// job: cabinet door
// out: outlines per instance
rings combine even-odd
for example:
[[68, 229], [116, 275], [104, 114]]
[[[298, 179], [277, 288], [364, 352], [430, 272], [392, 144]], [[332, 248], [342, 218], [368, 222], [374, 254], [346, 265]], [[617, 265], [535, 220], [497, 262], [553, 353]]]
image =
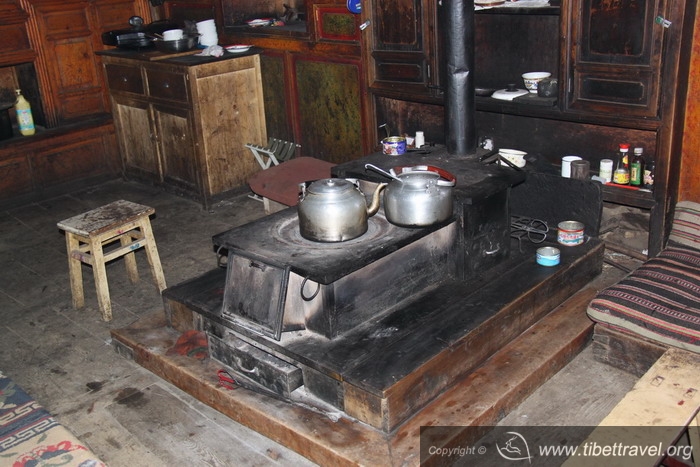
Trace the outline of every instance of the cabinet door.
[[165, 182], [188, 189], [193, 190], [198, 186], [196, 170], [196, 156], [190, 124], [190, 112], [186, 109], [153, 104], [153, 121], [158, 149], [162, 163], [162, 174]]
[[375, 0], [372, 4], [374, 16], [372, 23], [373, 37], [371, 55], [370, 86], [374, 89], [392, 92], [401, 92], [429, 96], [433, 95], [433, 86], [432, 77], [437, 71], [430, 59], [434, 54], [434, 38], [430, 33], [436, 15], [435, 4], [432, 0]]
[[225, 62], [228, 71], [218, 70], [201, 67], [197, 70], [198, 78], [190, 81], [195, 89], [192, 92], [196, 102], [195, 124], [198, 134], [199, 167], [202, 172], [202, 190], [205, 198], [233, 189], [246, 183], [248, 178], [260, 169], [245, 144], [265, 144], [267, 140], [264, 106], [260, 73], [259, 56], [247, 56]]
[[606, 113], [621, 112], [628, 116], [653, 117], [658, 113], [660, 96], [662, 51], [665, 28], [654, 21], [657, 16], [664, 16], [665, 0], [580, 0], [569, 2], [572, 21], [572, 33], [570, 46], [571, 60], [567, 97], [569, 109]]
[[92, 16], [89, 4], [85, 2], [65, 2], [38, 1], [33, 3], [34, 11], [32, 15], [39, 24], [40, 38], [40, 54], [45, 65], [47, 74], [41, 83], [43, 96], [47, 104], [47, 118], [49, 126], [53, 126], [71, 122], [83, 117], [96, 115], [108, 112], [108, 102], [103, 88], [100, 70], [94, 59], [97, 41], [91, 29]]
[[124, 98], [113, 94], [113, 116], [124, 167], [125, 173], [162, 181], [160, 165], [155, 145], [155, 139], [152, 127], [148, 102], [141, 100]]

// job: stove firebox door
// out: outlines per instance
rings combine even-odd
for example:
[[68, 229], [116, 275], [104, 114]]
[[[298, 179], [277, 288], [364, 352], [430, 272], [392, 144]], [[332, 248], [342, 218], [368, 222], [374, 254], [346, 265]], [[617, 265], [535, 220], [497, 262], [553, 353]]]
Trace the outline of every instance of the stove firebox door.
[[228, 259], [227, 274], [223, 301], [222, 318], [235, 327], [239, 327], [280, 341], [283, 325], [283, 317], [290, 271], [288, 267], [272, 265], [242, 255], [238, 252], [230, 251]]

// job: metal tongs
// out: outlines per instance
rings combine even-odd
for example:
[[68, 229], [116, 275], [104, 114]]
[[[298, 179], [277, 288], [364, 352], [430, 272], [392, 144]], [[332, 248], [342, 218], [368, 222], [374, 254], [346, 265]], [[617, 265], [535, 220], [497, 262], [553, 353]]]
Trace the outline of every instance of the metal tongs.
[[372, 164], [367, 163], [366, 165], [365, 163], [365, 170], [369, 169], [370, 170], [374, 171], [394, 180], [396, 180], [402, 183], [403, 183], [403, 181], [393, 173], [393, 170], [390, 172], [380, 168]]

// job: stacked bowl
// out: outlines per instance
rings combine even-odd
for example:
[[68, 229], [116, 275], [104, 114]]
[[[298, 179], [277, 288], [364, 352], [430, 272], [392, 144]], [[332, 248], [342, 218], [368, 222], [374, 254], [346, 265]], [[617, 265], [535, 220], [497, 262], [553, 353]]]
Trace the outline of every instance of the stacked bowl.
[[202, 21], [196, 23], [197, 30], [199, 34], [199, 45], [206, 47], [212, 46], [218, 44], [218, 36], [214, 19], [211, 19]]

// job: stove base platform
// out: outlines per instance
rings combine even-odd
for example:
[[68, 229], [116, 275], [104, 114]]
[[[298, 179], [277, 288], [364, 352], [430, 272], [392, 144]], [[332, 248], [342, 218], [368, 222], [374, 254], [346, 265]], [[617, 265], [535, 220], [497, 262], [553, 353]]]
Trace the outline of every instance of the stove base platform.
[[458, 380], [442, 394], [390, 434], [345, 416], [335, 421], [316, 410], [289, 403], [243, 388], [228, 390], [218, 385], [217, 371], [222, 365], [211, 359], [201, 362], [192, 358], [166, 355], [167, 350], [173, 346], [180, 333], [169, 326], [163, 312], [159, 311], [129, 327], [112, 331], [113, 342], [118, 352], [234, 420], [295, 451], [321, 465], [411, 465], [439, 463], [440, 459], [430, 458], [426, 450], [420, 451], [420, 427], [430, 425], [483, 427], [483, 433], [473, 430], [449, 430], [450, 439], [431, 439], [430, 444], [439, 447], [467, 446], [476, 442], [475, 435], [483, 436], [506, 414], [570, 361], [589, 341], [594, 326], [585, 313], [586, 306], [595, 294], [595, 289], [583, 289], [560, 305], [519, 336], [510, 341], [470, 374]]
[[[281, 395], [286, 395], [295, 388], [290, 384], [299, 379], [295, 372], [303, 373], [304, 390], [348, 415], [375, 428], [390, 433], [457, 381], [470, 373], [487, 359], [596, 277], [601, 271], [604, 246], [598, 239], [592, 239], [581, 246], [561, 248], [561, 263], [555, 267], [542, 267], [535, 262], [535, 250], [544, 244], [522, 244], [522, 250], [516, 245], [509, 259], [475, 279], [443, 282], [389, 314], [376, 317], [335, 339], [329, 339], [309, 331], [288, 332], [278, 341], [226, 326], [215, 313], [220, 309], [224, 270], [215, 271], [164, 291], [166, 311], [174, 328], [181, 331], [195, 329], [208, 331], [212, 356], [242, 374], [255, 374], [258, 382]], [[251, 354], [242, 352], [243, 346], [268, 357], [254, 361]]]

